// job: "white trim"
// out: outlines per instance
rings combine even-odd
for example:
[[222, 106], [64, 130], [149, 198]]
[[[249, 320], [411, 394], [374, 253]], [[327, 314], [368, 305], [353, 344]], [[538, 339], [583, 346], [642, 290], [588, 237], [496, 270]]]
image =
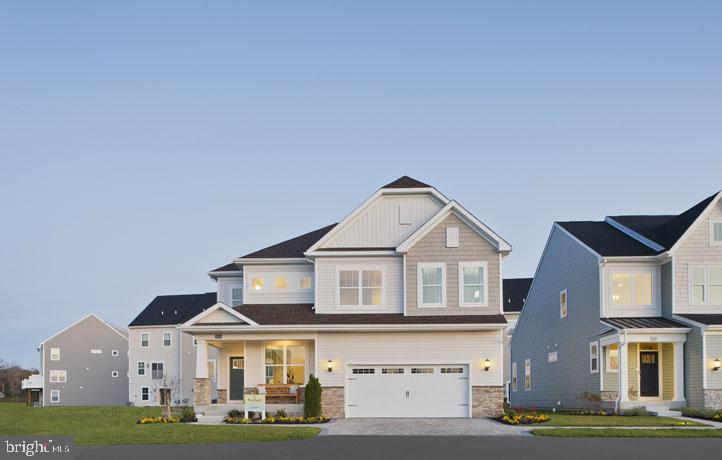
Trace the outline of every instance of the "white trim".
[[[661, 266], [656, 264], [652, 265], [635, 263], [630, 265], [614, 264], [607, 264], [605, 265], [602, 289], [603, 295], [603, 317], [615, 317], [622, 316], [626, 317], [643, 316], [661, 316]], [[613, 283], [614, 274], [625, 274], [629, 275], [630, 288], [630, 300], [634, 303], [635, 295], [635, 291], [634, 276], [638, 274], [650, 274], [652, 279], [651, 294], [651, 304], [639, 305], [632, 304], [628, 305], [615, 305], [612, 298], [614, 288]]]
[[[533, 381], [532, 383], [531, 361], [528, 357], [524, 363], [524, 391], [532, 391]], [[527, 375], [529, 378], [529, 384], [527, 389], [527, 387]]]
[[[446, 267], [446, 262], [419, 262], [417, 265], [417, 308], [445, 308], [447, 305], [447, 299], [446, 292], [447, 288]], [[424, 303], [423, 294], [423, 288], [422, 281], [423, 283], [422, 268], [441, 268], [442, 272], [441, 276], [442, 280], [441, 290], [442, 294], [441, 299], [441, 303]]]
[[[568, 295], [568, 289], [564, 289], [559, 292], [560, 319], [565, 319], [568, 315], [568, 306], [569, 302]], [[564, 303], [562, 303], [562, 295], [564, 298]]]
[[[458, 294], [459, 298], [458, 301], [459, 307], [488, 307], [488, 292], [489, 288], [488, 279], [488, 262], [484, 261], [472, 261], [466, 262], [458, 262]], [[483, 270], [482, 284], [481, 285], [483, 289], [483, 298], [481, 302], [464, 302], [464, 290], [465, 286], [464, 282], [463, 269], [469, 267], [481, 267]]]
[[[56, 390], [51, 390], [50, 393], [50, 403], [56, 404], [54, 403], [60, 403], [60, 390]], [[53, 401], [53, 396], [54, 394], [57, 395], [57, 400]]]
[[647, 238], [635, 231], [615, 220], [610, 217], [606, 217], [605, 222], [645, 245], [656, 251], [663, 251], [665, 248], [657, 243]]
[[[67, 370], [62, 370], [50, 369], [48, 375], [48, 379], [49, 383], [67, 383]], [[54, 375], [56, 376], [56, 380], [54, 382], [52, 379], [53, 374]], [[62, 375], [62, 380], [60, 379], [61, 377]]]
[[[60, 361], [60, 348], [58, 347], [51, 347], [50, 350], [50, 361]], [[55, 358], [53, 358], [53, 350], [57, 350], [57, 354]]]
[[[595, 374], [599, 373], [600, 363], [600, 352], [599, 341], [592, 341], [589, 345], [589, 370], [590, 374]], [[595, 359], [596, 361], [596, 369], [592, 366]], [[593, 354], [593, 348], [596, 348], [596, 355]]]
[[228, 299], [231, 304], [231, 308], [235, 307], [234, 303], [233, 292], [234, 289], [241, 289], [241, 293], [240, 304], [245, 303], [245, 286], [244, 279], [234, 282], [230, 282], [227, 287], [228, 291], [227, 290]]
[[223, 310], [251, 326], [258, 326], [258, 324], [254, 321], [221, 302], [217, 302], [217, 303], [203, 311], [181, 325], [180, 328], [185, 328], [190, 326], [211, 313], [219, 309]]
[[722, 196], [722, 191], [718, 192], [705, 209], [697, 218], [687, 229], [683, 234], [677, 241], [667, 252], [674, 254], [679, 247], [683, 244], [690, 235], [694, 232], [695, 228], [699, 222], [707, 218], [718, 202]]
[[407, 313], [407, 255], [403, 253], [402, 258], [402, 273], [403, 287], [402, 291], [403, 305], [403, 313], [405, 317]]
[[[173, 344], [172, 336], [173, 336], [172, 332], [170, 331], [163, 331], [162, 334], [162, 339], [161, 344], [162, 348], [172, 348]], [[168, 334], [169, 340], [169, 345], [165, 345], [166, 339], [166, 334]]]
[[[339, 265], [335, 267], [335, 306], [344, 309], [361, 309], [386, 308], [386, 271], [384, 266], [346, 265]], [[367, 304], [363, 304], [363, 271], [381, 271], [381, 302], [379, 305]], [[358, 272], [358, 286], [354, 288], [358, 290], [358, 304], [352, 305], [341, 304], [340, 293], [341, 288], [340, 283], [340, 271]], [[343, 289], [354, 289], [353, 287], [347, 287]]]
[[[619, 349], [618, 344], [609, 344], [611, 345], [602, 346], [602, 350], [607, 349], [604, 353], [605, 359], [605, 372], [610, 373], [619, 373]], [[615, 350], [617, 353], [617, 368], [613, 369], [611, 366], [611, 352], [612, 350], [610, 346], [617, 345], [617, 349]]]
[[398, 253], [394, 250], [375, 250], [353, 251], [346, 251], [342, 250], [328, 251], [324, 250], [322, 251], [306, 252], [305, 254], [309, 257], [322, 257], [326, 256], [341, 257], [374, 256], [398, 256]]
[[512, 361], [511, 378], [511, 391], [513, 392], [517, 392], [518, 388], [518, 372], [517, 363], [515, 360], [513, 363]]
[[[281, 264], [285, 265], [289, 264], [302, 264], [307, 263], [306, 257], [282, 258], [247, 258], [239, 257], [234, 260], [234, 263], [245, 265]], [[234, 273], [236, 277], [238, 272], [219, 272], [222, 273]]]
[[[149, 362], [148, 363], [148, 368], [150, 371], [150, 377], [151, 381], [156, 380], [162, 380], [165, 378], [166, 374], [165, 361], [151, 361]], [[161, 379], [157, 379], [153, 378], [153, 364], [162, 364], [163, 370], [163, 376]], [[148, 375], [147, 372], [146, 375]]]
[[[722, 264], [716, 263], [707, 264], [701, 263], [688, 263], [688, 304], [691, 306], [697, 306], [718, 305], [722, 304], [722, 300], [715, 300], [713, 301], [709, 299], [710, 293], [710, 286], [709, 273], [711, 268], [722, 269]], [[692, 271], [696, 268], [702, 268], [704, 271], [704, 293], [703, 300], [700, 302], [693, 301], [693, 280]]]
[[[209, 378], [212, 382], [216, 382], [217, 384], [219, 372], [218, 371], [218, 360], [214, 358], [208, 358], [207, 361], [207, 366], [208, 368], [208, 363], [212, 362], [214, 363], [213, 368], [214, 372], [212, 377], [210, 372], [208, 372]], [[244, 370], [245, 368], [245, 362], [244, 363]], [[244, 361], [245, 361], [245, 357], [244, 356]], [[245, 381], [244, 384], [245, 386]]]
[[39, 343], [44, 344], [52, 339], [65, 332], [86, 319], [90, 317], [93, 317], [109, 328], [122, 337], [126, 340], [128, 340], [128, 336], [127, 336], [122, 333], [117, 329], [97, 316], [97, 315], [92, 313], [83, 317], [79, 320], [66, 327], [60, 331]]
[[[146, 377], [147, 375], [147, 363], [144, 361], [136, 361], [136, 376]], [[143, 371], [142, 375], [139, 371], [140, 371], [140, 367], [138, 366], [142, 363], [143, 365]]]
[[[140, 335], [140, 348], [149, 348], [150, 346], [150, 334], [147, 332], [141, 332]], [[144, 342], [143, 338], [144, 335], [147, 336], [146, 344], [144, 346], [143, 343]]]
[[227, 331], [241, 333], [280, 332], [305, 331], [311, 332], [328, 331], [338, 332], [347, 331], [361, 331], [365, 332], [384, 331], [472, 331], [506, 329], [507, 323], [459, 323], [455, 324], [443, 323], [436, 324], [415, 324], [401, 325], [393, 324], [365, 325], [270, 325], [248, 326], [230, 325], [226, 326], [212, 325], [206, 326], [200, 325], [184, 327], [180, 330], [191, 334], [211, 331]]
[[722, 219], [710, 219], [709, 224], [709, 237], [710, 243], [709, 241], [710, 246], [722, 246], [722, 240], [718, 241], [714, 239], [715, 235], [714, 230], [715, 225], [722, 225]]
[[424, 224], [413, 233], [396, 248], [397, 252], [405, 253], [434, 228], [447, 217], [453, 213], [458, 217], [466, 224], [495, 247], [499, 251], [511, 252], [512, 248], [511, 245], [479, 220], [457, 202], [452, 200], [443, 208]]
[[[655, 350], [642, 350], [639, 342], [633, 342], [637, 344], [637, 384], [638, 392], [637, 401], [663, 401], [663, 382], [664, 378], [663, 373], [663, 361], [662, 346], [658, 343], [645, 343], [648, 344], [654, 344], [658, 348]], [[656, 352], [658, 359], [658, 396], [641, 396], [641, 352]]]
[[[141, 386], [140, 389], [140, 400], [143, 401], [151, 401], [151, 396], [150, 387], [146, 386]], [[147, 399], [143, 399], [143, 391], [144, 389], [147, 390], [147, 394], [148, 398]]]

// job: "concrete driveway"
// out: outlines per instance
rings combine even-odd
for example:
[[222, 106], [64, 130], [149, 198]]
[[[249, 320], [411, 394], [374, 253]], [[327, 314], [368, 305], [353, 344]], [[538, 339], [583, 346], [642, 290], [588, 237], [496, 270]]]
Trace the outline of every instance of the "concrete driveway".
[[528, 435], [528, 430], [523, 427], [505, 425], [486, 419], [471, 419], [441, 418], [437, 419], [373, 418], [354, 418], [350, 419], [336, 419], [323, 425], [319, 425], [322, 429], [321, 435], [350, 435], [401, 436], [523, 436]]

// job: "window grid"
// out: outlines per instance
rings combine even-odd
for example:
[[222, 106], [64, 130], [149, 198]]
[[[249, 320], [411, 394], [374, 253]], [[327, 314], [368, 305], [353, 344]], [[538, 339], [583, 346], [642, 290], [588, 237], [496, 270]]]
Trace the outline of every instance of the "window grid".
[[443, 374], [463, 374], [463, 368], [461, 367], [450, 367], [452, 368], [446, 367], [448, 368], [441, 368], [440, 371]]
[[404, 374], [404, 369], [402, 368], [382, 368], [382, 374]]
[[375, 369], [373, 368], [353, 368], [352, 370], [352, 374], [375, 374]]
[[424, 367], [426, 368], [411, 368], [411, 373], [414, 374], [433, 374], [434, 371], [433, 368], [428, 368]]

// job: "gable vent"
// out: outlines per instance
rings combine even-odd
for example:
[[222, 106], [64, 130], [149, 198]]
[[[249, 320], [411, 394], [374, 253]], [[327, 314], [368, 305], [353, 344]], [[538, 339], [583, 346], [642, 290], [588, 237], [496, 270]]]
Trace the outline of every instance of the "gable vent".
[[446, 246], [449, 248], [455, 248], [459, 247], [459, 227], [447, 227], [446, 232], [446, 240], [447, 238]]

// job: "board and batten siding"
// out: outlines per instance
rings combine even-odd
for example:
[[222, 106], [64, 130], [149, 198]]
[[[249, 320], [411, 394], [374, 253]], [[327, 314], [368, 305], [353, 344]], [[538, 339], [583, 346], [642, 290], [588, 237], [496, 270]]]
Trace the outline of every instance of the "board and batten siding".
[[[600, 304], [599, 267], [597, 257], [578, 243], [559, 227], [555, 225], [552, 229], [546, 248], [542, 256], [530, 291], [512, 339], [512, 362], [517, 362], [518, 372], [517, 391], [511, 391], [511, 403], [516, 406], [548, 408], [578, 407], [583, 404], [576, 398], [586, 390], [597, 394], [600, 390], [600, 377], [598, 373], [590, 374], [589, 343], [597, 340], [600, 334], [610, 329], [600, 323]], [[560, 318], [559, 295], [564, 288], [568, 291], [568, 312], [566, 318]], [[524, 363], [526, 359], [531, 359], [531, 391], [524, 391]], [[557, 351], [557, 362], [548, 363], [548, 353]]]
[[[318, 291], [316, 298], [316, 314], [331, 313], [403, 313], [403, 258], [399, 256], [390, 256], [388, 257], [318, 257], [315, 262], [316, 274], [316, 287]], [[382, 293], [382, 305], [378, 307], [364, 306], [340, 306], [338, 300], [338, 270], [383, 270]]]
[[704, 407], [703, 372], [704, 373], [702, 360], [703, 352], [703, 339], [702, 332], [699, 327], [689, 326], [691, 330], [687, 335], [687, 339], [684, 345], [684, 362], [685, 398], [688, 405], [692, 407]]
[[710, 246], [710, 219], [722, 219], [722, 201], [716, 203], [707, 217], [699, 221], [689, 236], [674, 253], [675, 278], [675, 313], [701, 313], [722, 314], [722, 304], [691, 305], [689, 291], [689, 270], [690, 264], [713, 264], [718, 265], [722, 264], [722, 246]]
[[[319, 365], [318, 375], [322, 386], [344, 386], [347, 365], [395, 365], [468, 364], [471, 386], [501, 386], [503, 359], [500, 333], [497, 329], [493, 331], [453, 332], [398, 332], [376, 333], [318, 333], [316, 355]], [[329, 360], [333, 362], [333, 372], [327, 372], [321, 366]], [[493, 363], [489, 371], [483, 370], [483, 362], [487, 358]]]
[[[243, 265], [244, 279], [244, 304], [305, 304], [314, 302], [313, 276], [314, 268], [312, 263], [298, 264], [258, 265]], [[300, 289], [299, 282], [302, 277], [311, 277], [311, 287], [306, 289]], [[252, 290], [252, 282], [255, 277], [263, 278], [263, 288], [259, 290]], [[275, 288], [275, 281], [276, 277], [286, 277], [287, 283], [287, 288]]]
[[[451, 214], [439, 223], [428, 233], [409, 249], [406, 256], [406, 287], [407, 291], [406, 308], [406, 315], [458, 315], [481, 314], [499, 314], [501, 310], [500, 279], [501, 262], [499, 254], [495, 247], [471, 228], [455, 214]], [[459, 307], [459, 262], [481, 261], [487, 263], [487, 289], [488, 305], [484, 307]], [[444, 262], [446, 267], [446, 307], [419, 307], [418, 290], [418, 264], [427, 262]], [[449, 227], [459, 228], [459, 247], [447, 248], [446, 231]]]
[[[337, 248], [360, 247], [379, 248], [377, 247], [395, 248], [442, 208], [442, 204], [429, 194], [404, 194], [402, 195], [382, 195], [364, 211], [352, 220], [339, 232], [321, 246], [321, 248]], [[403, 205], [408, 208], [411, 224], [400, 224], [400, 209]]]

